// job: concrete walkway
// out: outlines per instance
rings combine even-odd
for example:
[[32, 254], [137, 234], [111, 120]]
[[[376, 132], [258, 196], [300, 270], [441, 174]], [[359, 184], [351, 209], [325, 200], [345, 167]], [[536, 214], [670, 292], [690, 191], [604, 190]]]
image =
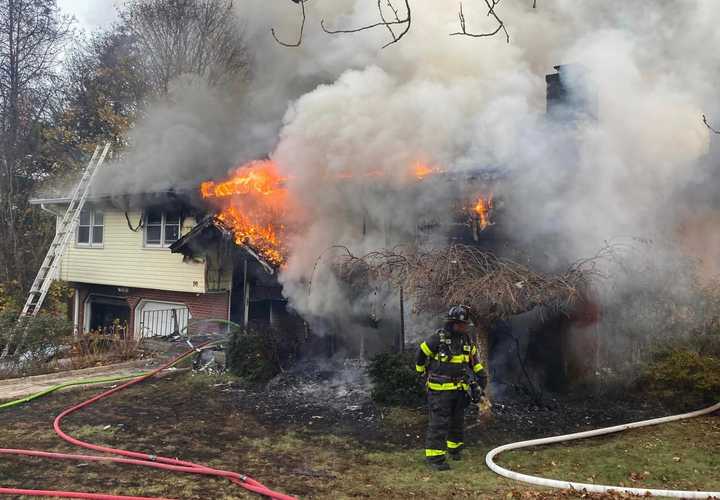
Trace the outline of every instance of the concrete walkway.
[[158, 365], [158, 359], [149, 358], [111, 365], [59, 372], [48, 374], [19, 378], [0, 380], [0, 400], [14, 400], [49, 388], [56, 385], [72, 381], [91, 378], [99, 378], [131, 375], [147, 371]]

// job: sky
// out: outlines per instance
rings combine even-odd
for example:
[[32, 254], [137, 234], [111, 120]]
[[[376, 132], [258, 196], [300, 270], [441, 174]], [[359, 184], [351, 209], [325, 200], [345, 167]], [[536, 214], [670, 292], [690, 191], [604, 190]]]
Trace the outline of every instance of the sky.
[[78, 28], [91, 32], [97, 29], [105, 27], [117, 19], [117, 12], [115, 5], [120, 4], [122, 0], [58, 0], [58, 5], [63, 12], [76, 18]]

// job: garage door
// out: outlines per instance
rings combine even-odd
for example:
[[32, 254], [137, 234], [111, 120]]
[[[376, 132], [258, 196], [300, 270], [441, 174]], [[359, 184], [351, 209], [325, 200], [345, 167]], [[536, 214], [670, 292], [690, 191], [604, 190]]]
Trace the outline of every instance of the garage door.
[[136, 322], [137, 326], [136, 331], [140, 337], [144, 337], [167, 336], [184, 332], [191, 317], [187, 306], [183, 304], [154, 301], [141, 301], [136, 310]]

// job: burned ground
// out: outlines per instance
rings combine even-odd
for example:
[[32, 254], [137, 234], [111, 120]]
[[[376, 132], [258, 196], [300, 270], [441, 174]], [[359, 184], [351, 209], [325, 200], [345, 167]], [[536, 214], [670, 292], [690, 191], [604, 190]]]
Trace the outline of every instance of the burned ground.
[[[536, 491], [497, 477], [484, 467], [484, 454], [491, 446], [518, 439], [614, 423], [658, 414], [651, 408], [629, 402], [619, 412], [617, 404], [567, 404], [555, 408], [533, 409], [525, 405], [496, 407], [494, 417], [471, 429], [467, 459], [439, 481], [422, 465], [421, 452], [425, 417], [423, 409], [390, 409], [377, 407], [365, 399], [361, 390], [345, 392], [349, 384], [334, 383], [330, 373], [320, 370], [309, 380], [282, 376], [267, 389], [249, 386], [233, 379], [183, 374], [146, 382], [67, 419], [65, 426], [71, 434], [95, 442], [181, 458], [246, 473], [275, 488], [305, 498], [395, 498], [433, 495], [442, 498], [559, 498], [561, 493]], [[561, 477], [565, 473], [601, 482], [611, 472], [643, 486], [669, 486], [677, 482], [694, 489], [720, 483], [718, 468], [712, 462], [710, 450], [720, 445], [717, 417], [685, 423], [681, 430], [642, 430], [627, 437], [598, 439], [586, 444], [507, 454], [500, 462], [536, 472], [545, 471]], [[225, 481], [182, 476], [114, 465], [82, 464], [2, 458], [0, 465], [3, 486], [106, 491], [190, 499], [250, 497]], [[0, 437], [3, 447], [20, 447], [70, 452], [79, 451], [56, 438], [51, 429], [52, 418], [63, 408], [100, 390], [96, 388], [56, 394], [23, 407], [4, 411]], [[597, 455], [593, 450], [609, 446], [608, 450], [626, 449], [636, 440], [643, 445], [662, 442], [670, 456], [667, 467], [686, 478], [643, 475], [657, 470], [657, 464], [629, 462], [620, 454]], [[583, 452], [605, 461], [602, 467], [583, 470]], [[683, 441], [687, 435], [704, 436], [693, 441], [689, 450]], [[673, 453], [683, 457], [683, 461], [672, 461]]]
[[[390, 408], [374, 404], [370, 399], [370, 387], [362, 365], [353, 360], [346, 360], [338, 363], [309, 361], [275, 378], [268, 385], [254, 386], [235, 382], [225, 389], [236, 396], [236, 403], [239, 408], [252, 414], [262, 423], [271, 426], [298, 425], [308, 433], [346, 435], [364, 442], [368, 446], [386, 446], [404, 449], [422, 448], [426, 421], [424, 407], [406, 408]], [[611, 397], [605, 394], [579, 393], [561, 396], [546, 395], [540, 398], [521, 393], [513, 394], [506, 392], [503, 401], [493, 403], [491, 412], [479, 412], [474, 408], [467, 410], [468, 438], [472, 441], [490, 445], [496, 443], [574, 432], [652, 418], [671, 413], [660, 401], [641, 399], [632, 395], [615, 394]], [[396, 432], [400, 426], [405, 432]]]

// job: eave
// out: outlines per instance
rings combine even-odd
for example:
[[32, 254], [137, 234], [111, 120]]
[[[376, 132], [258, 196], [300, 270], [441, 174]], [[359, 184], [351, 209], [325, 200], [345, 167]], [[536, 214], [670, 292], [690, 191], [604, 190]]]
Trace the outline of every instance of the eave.
[[204, 218], [188, 232], [170, 246], [171, 253], [180, 253], [188, 257], [194, 256], [198, 254], [212, 242], [220, 240], [232, 242], [236, 248], [259, 263], [267, 273], [272, 275], [276, 272], [277, 267], [267, 261], [257, 252], [253, 248], [246, 244], [235, 242], [234, 233], [221, 221], [216, 217], [211, 215]]

